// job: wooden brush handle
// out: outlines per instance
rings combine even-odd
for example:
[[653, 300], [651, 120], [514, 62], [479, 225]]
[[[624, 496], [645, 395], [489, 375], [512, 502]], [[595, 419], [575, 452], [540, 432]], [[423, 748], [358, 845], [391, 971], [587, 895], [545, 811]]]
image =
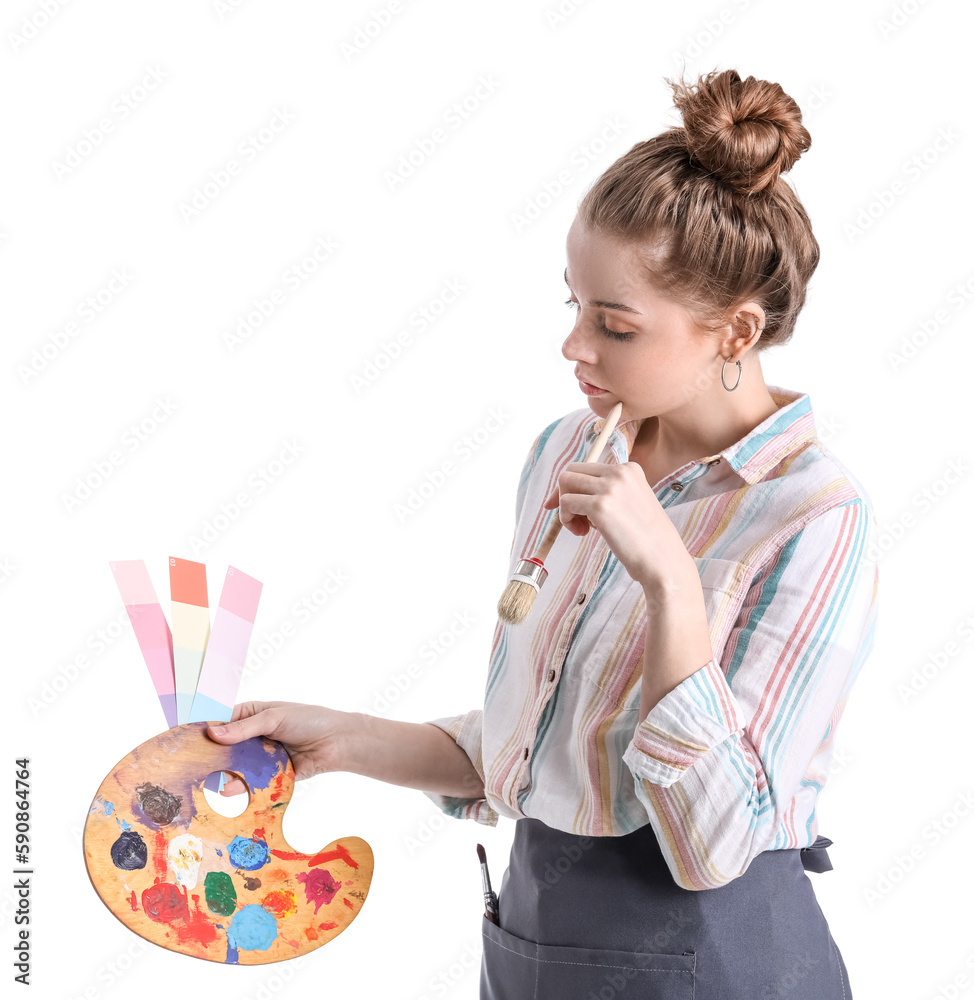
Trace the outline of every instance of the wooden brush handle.
[[[595, 462], [599, 460], [604, 447], [615, 428], [621, 414], [623, 405], [621, 401], [615, 404], [606, 418], [603, 428], [590, 449], [585, 459], [586, 462]], [[547, 557], [562, 526], [560, 518], [556, 517], [546, 531], [535, 553], [535, 558], [543, 562]]]

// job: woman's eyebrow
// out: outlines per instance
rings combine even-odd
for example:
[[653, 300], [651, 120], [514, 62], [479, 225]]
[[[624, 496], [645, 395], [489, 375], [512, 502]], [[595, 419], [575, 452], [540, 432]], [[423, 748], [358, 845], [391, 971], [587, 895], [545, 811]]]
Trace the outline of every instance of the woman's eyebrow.
[[[603, 300], [593, 300], [592, 305], [602, 308], [626, 312], [638, 315], [643, 315], [640, 311], [630, 306], [624, 304]], [[571, 288], [568, 277], [567, 266], [564, 273], [564, 279], [567, 286]]]

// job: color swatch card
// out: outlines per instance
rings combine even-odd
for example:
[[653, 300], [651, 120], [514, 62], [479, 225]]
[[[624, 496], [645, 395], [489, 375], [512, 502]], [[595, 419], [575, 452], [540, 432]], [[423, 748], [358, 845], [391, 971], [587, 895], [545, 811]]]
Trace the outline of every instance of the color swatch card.
[[206, 650], [189, 721], [229, 721], [245, 663], [262, 586], [260, 581], [231, 566], [227, 572]]
[[143, 560], [128, 560], [109, 563], [170, 729], [179, 724], [176, 702], [172, 635]]
[[202, 563], [170, 556], [171, 611], [177, 715], [180, 725], [190, 721], [191, 710], [210, 633], [210, 625], [205, 567]]

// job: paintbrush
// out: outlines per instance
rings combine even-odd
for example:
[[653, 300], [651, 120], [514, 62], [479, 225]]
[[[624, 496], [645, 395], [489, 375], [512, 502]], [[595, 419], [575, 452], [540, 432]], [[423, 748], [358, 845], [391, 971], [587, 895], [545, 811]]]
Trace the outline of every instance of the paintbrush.
[[[497, 609], [499, 617], [509, 624], [519, 624], [528, 616], [538, 593], [548, 574], [542, 561], [547, 557], [562, 526], [560, 518], [556, 516], [545, 533], [533, 557], [521, 560], [499, 601]], [[597, 462], [609, 437], [615, 428], [621, 414], [623, 403], [619, 401], [615, 404], [605, 420], [603, 428], [586, 456], [585, 462]]]
[[482, 845], [477, 844], [477, 853], [480, 861], [485, 901], [485, 916], [491, 921], [499, 926], [499, 919], [498, 902], [496, 894], [492, 890], [487, 867], [485, 851]]

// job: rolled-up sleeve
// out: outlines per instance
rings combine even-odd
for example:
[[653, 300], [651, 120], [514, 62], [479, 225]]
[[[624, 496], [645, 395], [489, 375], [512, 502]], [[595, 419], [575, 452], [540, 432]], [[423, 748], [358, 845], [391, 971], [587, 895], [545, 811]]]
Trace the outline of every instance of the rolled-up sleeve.
[[878, 568], [868, 555], [876, 521], [870, 507], [860, 498], [818, 514], [787, 541], [752, 582], [722, 652], [665, 695], [638, 726], [622, 758], [634, 777], [636, 796], [645, 807], [676, 882], [689, 890], [717, 887], [744, 873], [753, 858], [763, 850], [807, 844], [812, 830], [794, 826], [794, 804], [801, 795], [815, 796], [826, 780], [834, 733], [853, 683], [874, 645]]
[[[461, 715], [428, 720], [432, 724], [444, 730], [468, 756], [482, 781], [485, 777], [482, 755], [482, 710], [478, 709]], [[445, 814], [460, 819], [472, 819], [485, 825], [496, 826], [500, 814], [488, 803], [487, 797], [467, 798], [442, 795], [438, 793], [424, 792]]]

